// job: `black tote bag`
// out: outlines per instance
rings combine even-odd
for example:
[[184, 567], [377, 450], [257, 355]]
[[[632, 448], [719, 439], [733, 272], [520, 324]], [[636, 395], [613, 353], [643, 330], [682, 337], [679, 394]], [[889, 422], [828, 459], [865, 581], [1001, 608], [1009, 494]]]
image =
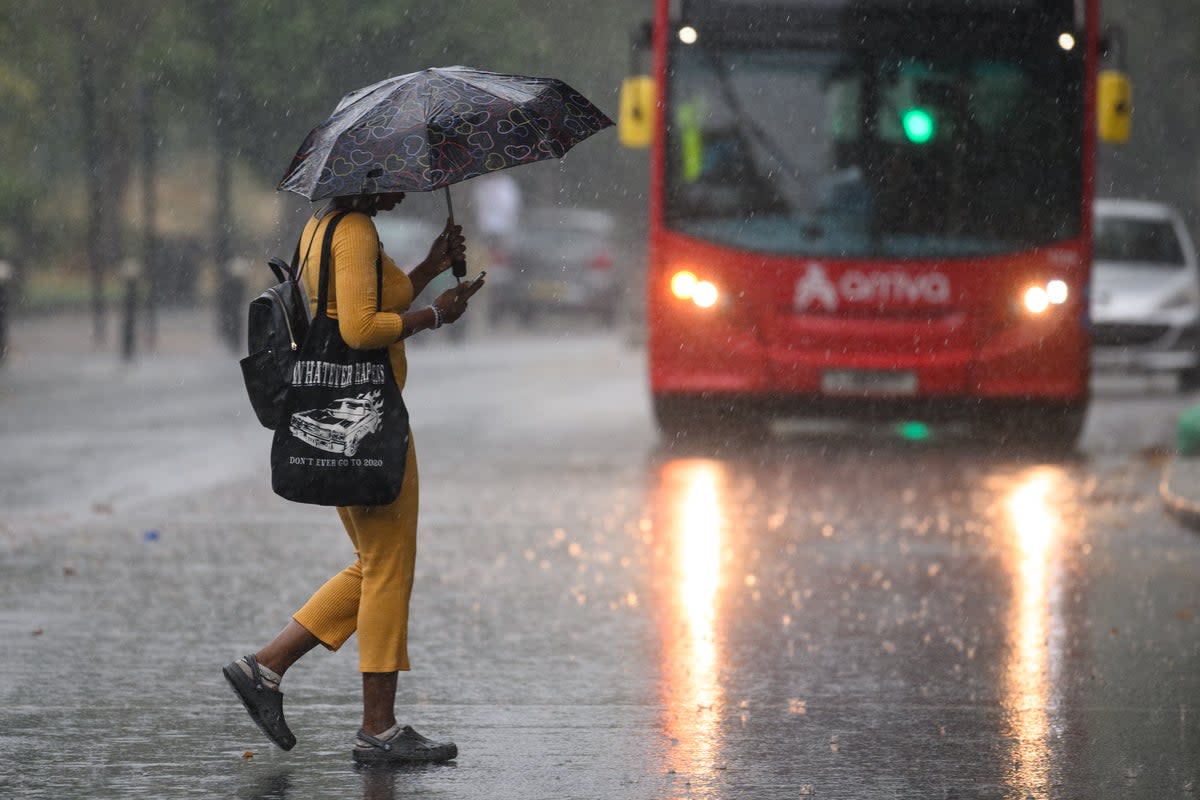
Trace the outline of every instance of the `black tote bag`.
[[[409, 440], [408, 413], [393, 374], [387, 349], [357, 350], [344, 343], [336, 321], [327, 315], [331, 244], [335, 228], [345, 214], [341, 212], [328, 223], [322, 243], [317, 311], [295, 360], [280, 422], [275, 430], [271, 453], [272, 485], [276, 494], [296, 502], [335, 506], [364, 506], [389, 504], [398, 496], [403, 480]], [[382, 302], [382, 263], [376, 256], [377, 310]]]

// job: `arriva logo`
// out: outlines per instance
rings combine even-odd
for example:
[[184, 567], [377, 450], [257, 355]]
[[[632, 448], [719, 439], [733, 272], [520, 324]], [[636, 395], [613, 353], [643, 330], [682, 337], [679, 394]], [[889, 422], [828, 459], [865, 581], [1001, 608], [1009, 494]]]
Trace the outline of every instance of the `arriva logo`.
[[944, 304], [950, 301], [950, 284], [947, 276], [937, 271], [912, 275], [899, 271], [881, 271], [869, 272], [850, 270], [844, 273], [836, 284], [828, 276], [820, 264], [810, 263], [805, 274], [796, 284], [793, 303], [795, 311], [806, 311], [816, 303], [829, 311], [837, 310], [841, 301], [880, 304], [896, 303], [915, 304], [919, 302]]

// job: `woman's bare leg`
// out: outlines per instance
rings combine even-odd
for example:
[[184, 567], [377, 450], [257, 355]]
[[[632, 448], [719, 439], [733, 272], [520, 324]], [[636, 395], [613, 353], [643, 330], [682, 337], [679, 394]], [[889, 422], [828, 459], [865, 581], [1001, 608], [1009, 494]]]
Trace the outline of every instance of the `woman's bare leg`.
[[320, 643], [318, 639], [293, 619], [274, 639], [255, 654], [256, 661], [282, 676], [293, 663]]
[[362, 729], [373, 736], [384, 732], [396, 724], [394, 709], [397, 684], [397, 671], [387, 673], [362, 673], [363, 693], [363, 718]]

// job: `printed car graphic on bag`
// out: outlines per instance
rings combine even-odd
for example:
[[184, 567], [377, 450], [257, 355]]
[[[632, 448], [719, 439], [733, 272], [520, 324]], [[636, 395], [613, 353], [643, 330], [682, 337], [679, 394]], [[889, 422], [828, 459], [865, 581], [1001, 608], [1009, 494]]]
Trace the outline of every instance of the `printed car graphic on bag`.
[[289, 429], [293, 436], [319, 449], [354, 457], [362, 440], [367, 436], [380, 430], [382, 423], [382, 391], [376, 390], [353, 397], [339, 399], [327, 408], [294, 413], [291, 418]]

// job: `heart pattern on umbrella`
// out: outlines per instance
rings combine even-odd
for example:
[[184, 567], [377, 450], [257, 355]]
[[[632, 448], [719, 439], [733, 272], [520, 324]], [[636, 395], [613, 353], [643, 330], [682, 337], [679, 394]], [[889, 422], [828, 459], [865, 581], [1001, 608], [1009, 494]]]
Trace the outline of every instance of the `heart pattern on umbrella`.
[[310, 132], [278, 187], [315, 200], [335, 196], [379, 192], [430, 191], [497, 170], [551, 158], [561, 158], [574, 144], [614, 123], [581, 94], [556, 79], [499, 74], [461, 67], [431, 69], [392, 78], [345, 96], [331, 117]]

